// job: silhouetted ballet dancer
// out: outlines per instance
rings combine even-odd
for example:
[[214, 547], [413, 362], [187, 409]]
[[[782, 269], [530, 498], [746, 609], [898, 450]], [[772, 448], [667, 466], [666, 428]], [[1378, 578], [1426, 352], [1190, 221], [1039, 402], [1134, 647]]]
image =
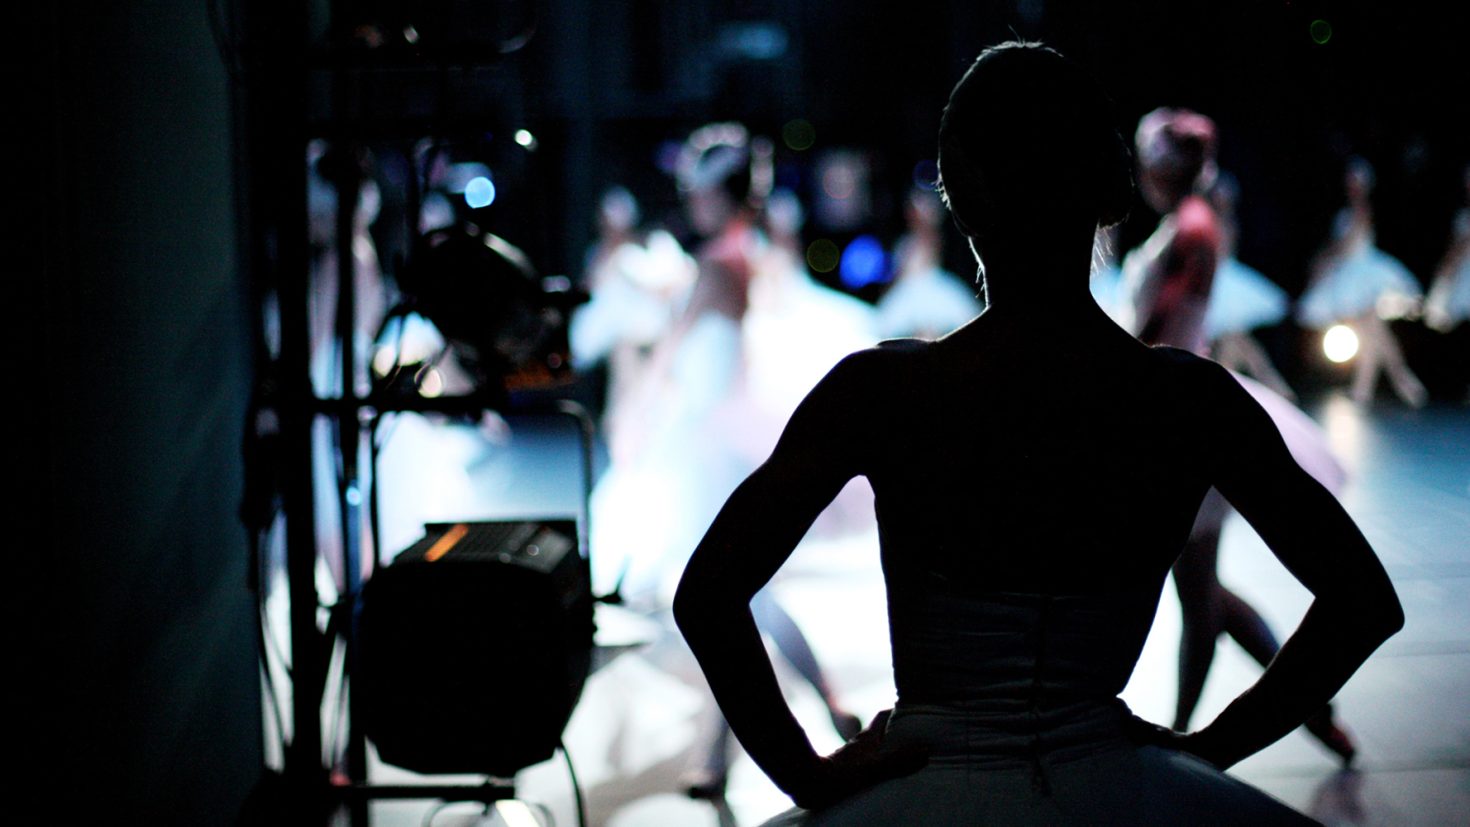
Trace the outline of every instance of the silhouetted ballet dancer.
[[952, 273], [944, 269], [942, 263], [944, 210], [937, 193], [927, 187], [913, 187], [907, 197], [904, 211], [906, 230], [895, 247], [894, 256], [896, 260], [894, 282], [877, 302], [877, 331], [881, 338], [910, 337], [932, 339], [949, 332], [978, 315], [984, 307], [972, 288], [968, 288]]
[[1436, 269], [1436, 275], [1425, 304], [1425, 320], [1432, 328], [1446, 333], [1457, 325], [1470, 319], [1470, 165], [1463, 171], [1463, 183], [1467, 205], [1458, 211], [1453, 220], [1450, 242]]
[[[1136, 134], [1140, 187], [1146, 203], [1162, 216], [1158, 229], [1124, 264], [1135, 287], [1134, 328], [1142, 342], [1204, 353], [1209, 305], [1216, 295], [1212, 287], [1225, 248], [1221, 223], [1204, 194], [1214, 181], [1215, 127], [1209, 119], [1192, 111], [1166, 108], [1149, 113], [1140, 122]], [[1173, 568], [1182, 621], [1177, 702], [1173, 729], [1186, 731], [1210, 670], [1219, 636], [1226, 633], [1262, 666], [1268, 665], [1280, 647], [1260, 613], [1219, 582], [1217, 560], [1222, 527], [1230, 508], [1218, 491], [1212, 489], [1205, 497], [1183, 551]], [[1334, 722], [1330, 705], [1307, 721], [1307, 729], [1348, 764], [1356, 753], [1352, 741]], [[1329, 455], [1306, 465], [1311, 472], [1324, 465], [1329, 470], [1314, 474], [1326, 485], [1341, 473]], [[1273, 418], [1282, 416], [1283, 402], [1267, 408]], [[1289, 435], [1288, 446], [1301, 450], [1301, 442]]]
[[[1278, 739], [1319, 709], [1403, 619], [1393, 587], [1366, 541], [1334, 498], [1296, 465], [1269, 418], [1229, 372], [1184, 350], [1147, 347], [1112, 322], [1091, 299], [1087, 286], [1095, 229], [1121, 220], [1131, 199], [1130, 162], [1102, 91], [1080, 68], [1042, 46], [1011, 43], [985, 52], [956, 86], [941, 122], [939, 168], [951, 211], [981, 260], [989, 306], [980, 317], [937, 341], [895, 341], [849, 356], [810, 392], [769, 459], [736, 489], [691, 557], [673, 611], [734, 731], [755, 762], [800, 806], [769, 823], [827, 825], [1311, 823], [1279, 802], [1220, 771]], [[1219, 487], [1315, 597], [1311, 609], [1258, 682], [1201, 731], [1185, 735], [1140, 721], [1119, 699], [1148, 633], [1163, 584], [1207, 490]], [[898, 701], [855, 740], [825, 758], [815, 752], [786, 705], [748, 604], [781, 566], [820, 509], [855, 474], [868, 477], [876, 494]]]
[[1220, 173], [1206, 194], [1218, 217], [1222, 238], [1220, 262], [1215, 274], [1204, 323], [1212, 357], [1228, 368], [1251, 376], [1288, 400], [1294, 400], [1296, 395], [1252, 333], [1254, 329], [1279, 324], [1289, 315], [1290, 302], [1286, 292], [1263, 274], [1238, 260], [1236, 254], [1239, 228], [1236, 216], [1238, 185], [1232, 176]]
[[[625, 444], [615, 450], [613, 464], [594, 496], [594, 531], [601, 533], [595, 548], [629, 555], [622, 595], [635, 607], [665, 606], [689, 553], [730, 492], [754, 465], [738, 448], [747, 416], [742, 329], [753, 271], [764, 243], [757, 228], [758, 212], [771, 187], [769, 146], [750, 138], [740, 125], [725, 122], [697, 129], [687, 141], [678, 170], [678, 183], [692, 229], [702, 240], [696, 254], [697, 274], [684, 306], [653, 354], [639, 389], [629, 398], [619, 433]], [[825, 702], [835, 727], [844, 738], [856, 736], [862, 722], [842, 709], [801, 630], [769, 592], [762, 592], [754, 602], [760, 628]], [[717, 715], [713, 729], [699, 747], [698, 763], [680, 781], [687, 793], [698, 798], [722, 799], [729, 763], [729, 729]]]
[[1393, 390], [1404, 403], [1418, 408], [1428, 400], [1424, 386], [1408, 366], [1387, 321], [1417, 313], [1424, 291], [1412, 273], [1397, 259], [1376, 247], [1371, 195], [1376, 177], [1370, 164], [1360, 158], [1350, 159], [1343, 179], [1347, 203], [1334, 222], [1332, 239], [1314, 258], [1310, 283], [1298, 301], [1297, 318], [1306, 326], [1322, 329], [1341, 323], [1352, 327], [1360, 342], [1349, 393], [1354, 401], [1364, 405], [1372, 400], [1380, 373], [1386, 374]]

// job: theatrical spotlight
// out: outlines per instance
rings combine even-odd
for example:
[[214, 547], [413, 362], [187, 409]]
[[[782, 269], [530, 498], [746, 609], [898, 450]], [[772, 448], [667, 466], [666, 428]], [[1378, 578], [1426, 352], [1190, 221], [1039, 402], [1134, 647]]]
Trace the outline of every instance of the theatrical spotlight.
[[1359, 342], [1357, 334], [1348, 325], [1337, 324], [1330, 327], [1325, 333], [1322, 341], [1323, 351], [1325, 355], [1331, 362], [1340, 364], [1350, 361], [1357, 353], [1359, 349]]
[[[513, 244], [464, 220], [451, 226], [432, 230], [420, 237], [398, 279], [405, 300], [389, 314], [384, 329], [415, 314], [433, 323], [478, 391], [492, 398], [507, 397], [512, 391], [550, 387], [569, 375], [567, 324], [571, 308], [587, 298], [564, 277], [539, 278], [526, 255]], [[405, 391], [430, 396], [424, 383], [433, 381], [435, 366], [406, 356], [375, 365], [380, 390], [391, 395]]]
[[593, 642], [593, 605], [586, 559], [579, 554], [575, 522], [562, 520], [435, 524], [426, 527], [426, 535], [367, 581], [359, 605], [357, 679], [354, 684], [364, 734], [373, 741], [383, 761], [420, 773], [481, 773], [506, 778], [553, 755], [588, 675]]

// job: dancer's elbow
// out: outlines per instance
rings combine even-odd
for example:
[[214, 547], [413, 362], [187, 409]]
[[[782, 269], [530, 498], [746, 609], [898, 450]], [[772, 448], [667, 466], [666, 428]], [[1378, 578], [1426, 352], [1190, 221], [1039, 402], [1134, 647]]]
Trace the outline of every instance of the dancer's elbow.
[[686, 572], [679, 584], [672, 603], [672, 614], [678, 628], [687, 639], [699, 636], [704, 631], [719, 625], [723, 607], [726, 602], [720, 590], [699, 577], [692, 577]]
[[1345, 599], [1329, 599], [1325, 605], [1336, 618], [1336, 625], [1345, 630], [1351, 630], [1352, 635], [1374, 649], [1402, 629], [1405, 622], [1404, 611], [1397, 595], [1392, 586], [1385, 583], [1383, 587]]
[[1381, 601], [1378, 610], [1376, 631], [1386, 640], [1402, 629], [1405, 624], [1405, 615], [1402, 605], [1395, 592], [1391, 588]]

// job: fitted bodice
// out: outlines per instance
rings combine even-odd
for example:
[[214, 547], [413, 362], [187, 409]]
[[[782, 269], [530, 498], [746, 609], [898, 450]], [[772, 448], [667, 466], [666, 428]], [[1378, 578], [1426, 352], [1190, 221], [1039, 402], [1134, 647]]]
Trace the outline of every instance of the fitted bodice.
[[915, 574], [926, 579], [925, 589], [891, 590], [889, 607], [895, 678], [899, 702], [940, 705], [1002, 713], [1047, 709], [1084, 701], [1107, 701], [1117, 696], [1125, 686], [1143, 646], [1157, 606], [1158, 590], [1136, 594], [1075, 596], [993, 593], [968, 594], [934, 575]]
[[1129, 709], [1117, 697], [1128, 681], [1148, 633], [1158, 601], [1159, 589], [1130, 594], [1062, 595], [968, 592], [931, 573], [911, 573], [904, 589], [890, 589], [889, 607], [895, 680], [898, 690], [896, 736], [918, 738], [934, 761], [987, 765], [1035, 765], [1043, 757], [1064, 760], [1121, 744]]

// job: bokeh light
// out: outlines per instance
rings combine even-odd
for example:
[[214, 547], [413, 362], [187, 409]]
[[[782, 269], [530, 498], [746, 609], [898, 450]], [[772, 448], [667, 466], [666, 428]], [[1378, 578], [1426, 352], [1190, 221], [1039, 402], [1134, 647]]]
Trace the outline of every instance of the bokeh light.
[[859, 180], [856, 170], [850, 165], [842, 163], [834, 163], [825, 167], [821, 173], [821, 184], [823, 192], [830, 198], [838, 201], [852, 198], [857, 192]]
[[496, 198], [496, 189], [488, 177], [478, 176], [467, 182], [464, 192], [464, 196], [469, 207], [477, 209], [489, 206]]
[[514, 134], [514, 139], [517, 144], [529, 150], [534, 150], [538, 148], [539, 143], [535, 136], [529, 130], [523, 129], [519, 129]]
[[815, 272], [828, 273], [837, 268], [840, 260], [840, 252], [838, 246], [829, 239], [822, 238], [815, 240], [808, 246], [806, 254], [807, 265]]
[[798, 118], [789, 121], [782, 127], [782, 138], [787, 147], [796, 151], [803, 151], [812, 147], [815, 142], [815, 130], [812, 124], [804, 119]]
[[925, 189], [936, 189], [939, 171], [936, 160], [924, 159], [916, 163], [912, 172], [912, 180], [914, 185]]
[[1310, 35], [1313, 41], [1319, 45], [1324, 45], [1331, 39], [1333, 32], [1331, 24], [1322, 19], [1317, 19], [1312, 21], [1309, 28]]
[[1346, 325], [1339, 324], [1333, 326], [1326, 331], [1323, 338], [1323, 351], [1327, 358], [1334, 363], [1344, 363], [1352, 359], [1357, 353], [1359, 349], [1359, 341], [1355, 332]]
[[842, 252], [839, 272], [842, 283], [850, 289], [856, 289], [885, 280], [887, 274], [886, 255], [881, 243], [873, 236], [864, 234], [854, 238]]

